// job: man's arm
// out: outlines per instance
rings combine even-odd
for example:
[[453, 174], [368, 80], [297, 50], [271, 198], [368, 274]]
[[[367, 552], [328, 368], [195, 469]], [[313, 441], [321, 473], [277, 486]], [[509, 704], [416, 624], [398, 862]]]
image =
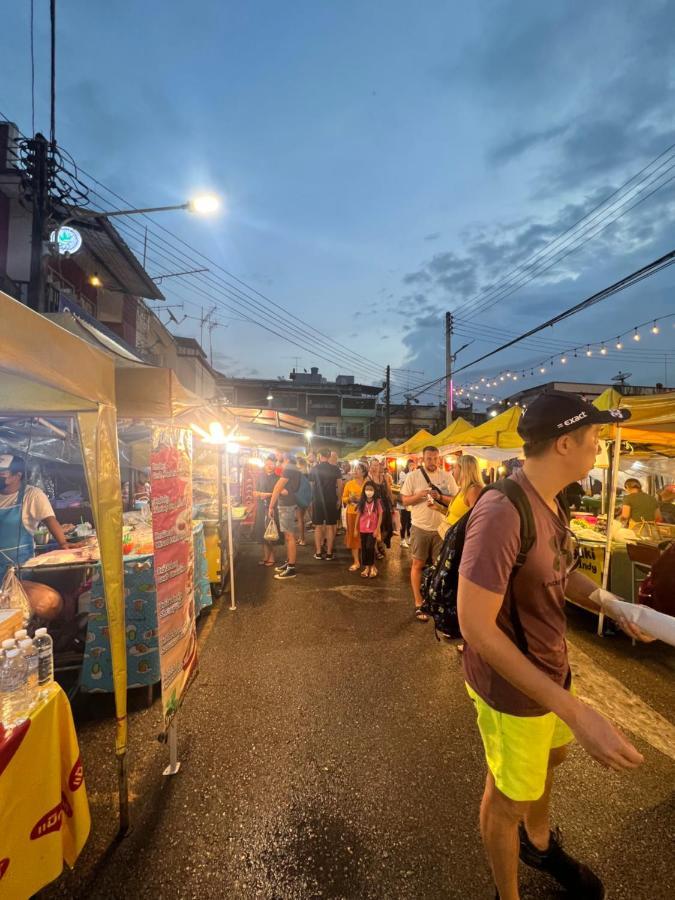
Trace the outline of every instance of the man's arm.
[[579, 742], [591, 756], [602, 764], [617, 771], [634, 768], [643, 763], [643, 757], [633, 746], [609, 721], [554, 682], [534, 665], [517, 647], [497, 625], [497, 617], [504, 600], [502, 595], [489, 591], [460, 576], [459, 580], [458, 607], [460, 627], [463, 635], [471, 647], [493, 669], [515, 687], [542, 707], [552, 711], [568, 724]]
[[280, 477], [276, 483], [273, 490], [269, 504], [269, 514], [271, 515], [277, 503], [278, 498], [288, 483], [289, 479], [288, 478]]
[[59, 545], [60, 549], [67, 549], [67, 543], [65, 535], [61, 526], [54, 515], [43, 518], [43, 522], [53, 537]]

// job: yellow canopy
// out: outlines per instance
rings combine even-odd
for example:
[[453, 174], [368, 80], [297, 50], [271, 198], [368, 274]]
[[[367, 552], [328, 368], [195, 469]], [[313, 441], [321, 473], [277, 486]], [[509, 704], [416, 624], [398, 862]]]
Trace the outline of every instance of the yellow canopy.
[[434, 437], [430, 432], [425, 429], [420, 429], [418, 432], [406, 441], [392, 448], [387, 452], [387, 456], [400, 456], [409, 455], [421, 452], [423, 448], [433, 442]]
[[472, 425], [460, 416], [438, 434], [431, 439], [428, 443], [433, 446], [439, 448], [457, 443], [457, 436], [471, 429]]
[[[670, 392], [640, 396], [623, 396], [613, 389], [608, 389], [593, 402], [596, 407], [603, 410], [621, 407], [631, 410], [631, 419], [621, 428], [621, 435], [624, 440], [635, 443], [675, 448], [675, 392]], [[610, 425], [603, 429], [602, 437], [611, 438], [614, 433], [615, 426]]]
[[480, 425], [459, 434], [454, 442], [455, 445], [468, 446], [496, 447], [506, 449], [517, 449], [523, 446], [523, 441], [517, 432], [517, 425], [522, 413], [521, 408], [516, 406], [508, 409], [494, 418], [487, 421]]
[[116, 424], [114, 362], [109, 356], [0, 291], [0, 413], [75, 415], [77, 419], [84, 466], [99, 543], [109, 629], [116, 710], [116, 749], [123, 769], [127, 740], [126, 692], [127, 685], [125, 615], [122, 558], [122, 506]]
[[[137, 418], [166, 419], [192, 415], [195, 411], [204, 409], [208, 406], [202, 398], [183, 387], [175, 372], [171, 369], [148, 366], [126, 367], [117, 368], [115, 375], [118, 417]], [[216, 417], [215, 410], [212, 414], [212, 419]]]

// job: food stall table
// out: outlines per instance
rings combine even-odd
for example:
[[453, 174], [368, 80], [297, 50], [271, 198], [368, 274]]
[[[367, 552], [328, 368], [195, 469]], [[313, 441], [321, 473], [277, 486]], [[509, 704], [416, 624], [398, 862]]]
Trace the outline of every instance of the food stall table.
[[8, 898], [28, 898], [61, 875], [64, 861], [73, 867], [89, 835], [90, 816], [79, 750], [69, 702], [57, 683], [46, 687], [46, 698], [35, 707], [26, 721], [11, 731], [0, 730], [0, 896]]
[[[153, 554], [130, 554], [124, 557], [125, 598], [127, 647], [128, 688], [150, 686], [161, 681], [160, 669]], [[80, 681], [81, 689], [90, 692], [112, 692], [112, 675], [107, 620], [99, 569], [94, 567], [91, 586], [89, 615], [84, 658]], [[193, 529], [195, 567], [194, 572], [194, 592], [195, 616], [212, 603], [210, 584], [208, 580], [203, 526], [201, 522], [194, 522]]]
[[[124, 584], [128, 687], [149, 687], [160, 681], [160, 674], [153, 553], [138, 554], [130, 553], [124, 557]], [[28, 561], [22, 568], [22, 576], [33, 574], [38, 581], [40, 574], [63, 572], [77, 568], [82, 571], [86, 586], [79, 600], [79, 610], [88, 612], [85, 648], [80, 677], [80, 689], [90, 692], [113, 692], [112, 665], [109, 640], [109, 624], [104, 598], [100, 563], [94, 558], [58, 563], [59, 552]], [[193, 522], [194, 557], [194, 593], [195, 617], [212, 604], [211, 587], [208, 579], [204, 530], [202, 522]]]

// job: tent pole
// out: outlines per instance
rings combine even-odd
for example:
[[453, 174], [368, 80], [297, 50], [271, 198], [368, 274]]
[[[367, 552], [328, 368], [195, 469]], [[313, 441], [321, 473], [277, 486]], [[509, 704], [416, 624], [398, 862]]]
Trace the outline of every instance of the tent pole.
[[[603, 568], [602, 585], [603, 590], [607, 590], [609, 579], [611, 559], [612, 537], [612, 528], [617, 495], [621, 444], [621, 426], [617, 425], [616, 427], [612, 458], [612, 474], [607, 513], [607, 531], [605, 549], [605, 555]], [[598, 625], [598, 635], [602, 636], [604, 621], [604, 613], [600, 611]]]
[[130, 825], [129, 812], [128, 771], [128, 761], [126, 749], [122, 754], [118, 755], [117, 759], [118, 765], [118, 786], [119, 808], [119, 837], [125, 837], [129, 832]]
[[235, 571], [233, 547], [232, 519], [231, 500], [229, 448], [225, 445], [226, 494], [227, 506], [228, 546], [230, 590], [230, 610], [236, 610], [235, 577]]

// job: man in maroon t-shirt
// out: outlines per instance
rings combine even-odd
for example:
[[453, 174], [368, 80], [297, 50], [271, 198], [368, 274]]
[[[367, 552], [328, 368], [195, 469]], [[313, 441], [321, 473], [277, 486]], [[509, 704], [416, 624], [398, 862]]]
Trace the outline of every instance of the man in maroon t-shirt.
[[[600, 425], [630, 418], [628, 410], [601, 412], [575, 395], [555, 392], [539, 396], [521, 417], [518, 429], [524, 441], [525, 466], [512, 476], [531, 505], [536, 537], [522, 567], [513, 573], [520, 546], [520, 516], [514, 504], [500, 491], [488, 491], [478, 500], [469, 520], [460, 568], [458, 607], [461, 629], [466, 641], [464, 664], [467, 689], [474, 703], [489, 770], [480, 813], [481, 831], [500, 900], [518, 900], [518, 859], [553, 876], [577, 899], [605, 897], [602, 882], [589, 868], [566, 854], [550, 829], [549, 806], [553, 770], [565, 757], [570, 741], [576, 738], [586, 751], [603, 765], [618, 771], [639, 766], [644, 758], [609, 721], [574, 696], [566, 648], [564, 603], [567, 597], [597, 611], [596, 584], [575, 569], [574, 539], [556, 496], [570, 483], [584, 477], [595, 463]], [[632, 625], [621, 623], [630, 636], [644, 638]]]

